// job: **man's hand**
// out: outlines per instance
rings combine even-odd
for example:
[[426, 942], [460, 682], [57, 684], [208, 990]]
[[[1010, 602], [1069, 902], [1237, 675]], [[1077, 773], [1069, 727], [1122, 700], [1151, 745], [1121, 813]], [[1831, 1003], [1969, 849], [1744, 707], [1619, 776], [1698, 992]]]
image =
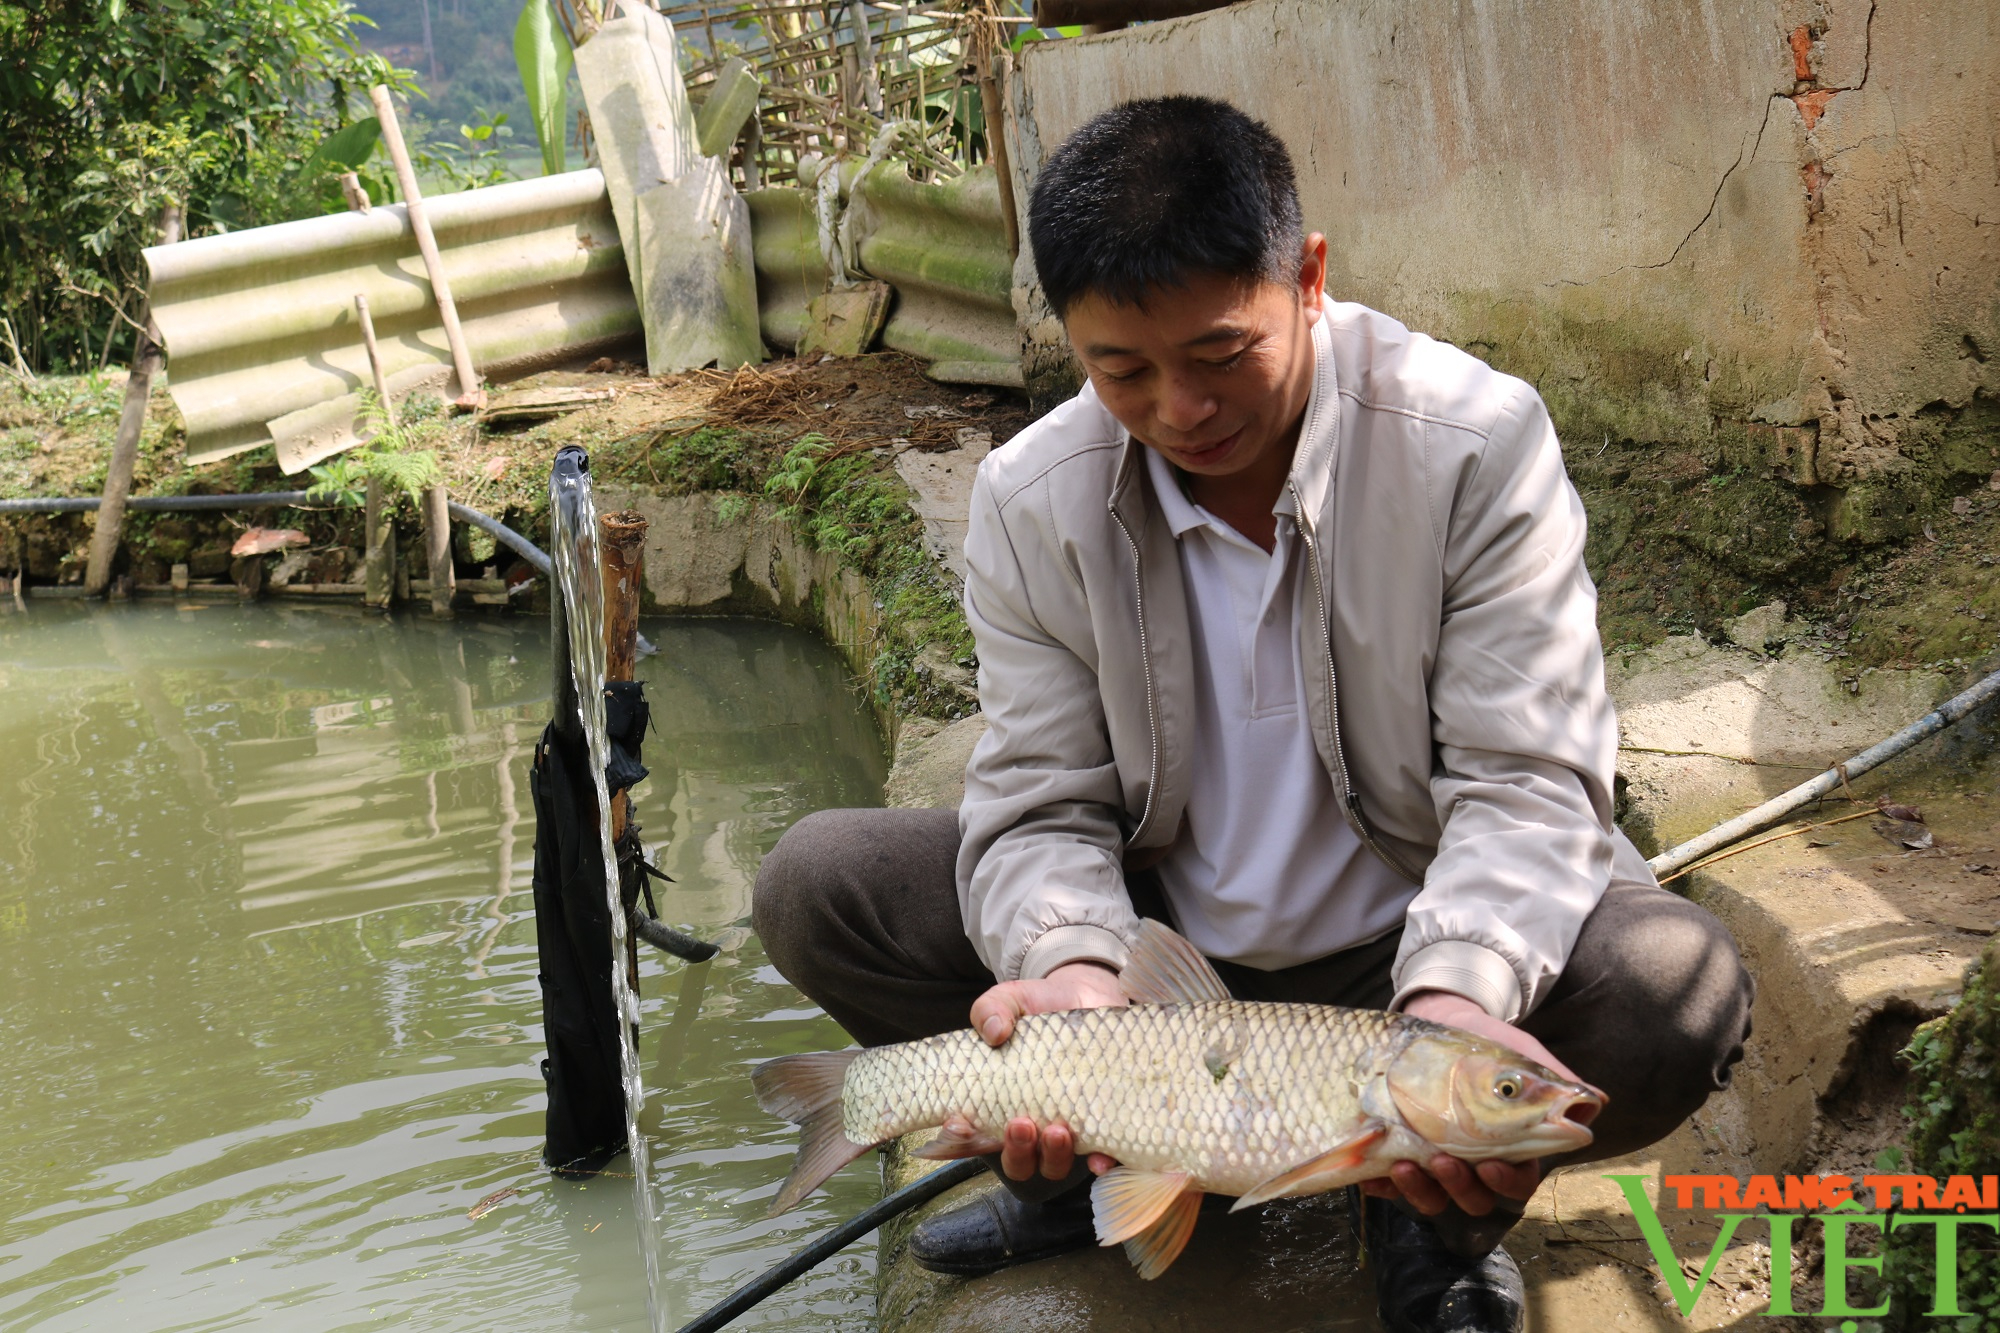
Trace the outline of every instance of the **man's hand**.
[[[1127, 1002], [1115, 972], [1098, 964], [1081, 962], [1060, 966], [1044, 978], [1000, 983], [982, 994], [971, 1007], [971, 1024], [987, 1043], [996, 1047], [1008, 1040], [1018, 1019], [1029, 1015], [1097, 1007], [1123, 1007]], [[1069, 1127], [1058, 1120], [1042, 1127], [1029, 1117], [1016, 1117], [1006, 1125], [1001, 1152], [1002, 1171], [1010, 1178], [1021, 1182], [1038, 1175], [1057, 1181], [1069, 1175], [1075, 1160], [1075, 1139]], [[1090, 1154], [1089, 1167], [1096, 1174], [1102, 1175], [1116, 1163], [1105, 1154]]]
[[[1433, 1217], [1454, 1202], [1468, 1215], [1483, 1216], [1493, 1211], [1500, 1197], [1524, 1202], [1532, 1196], [1542, 1177], [1539, 1161], [1516, 1163], [1489, 1161], [1474, 1165], [1440, 1152], [1424, 1163], [1403, 1161], [1393, 1164], [1390, 1175], [1361, 1183], [1363, 1191], [1377, 1198], [1403, 1197], [1421, 1213]], [[1531, 1035], [1488, 1014], [1483, 1008], [1465, 997], [1442, 991], [1423, 991], [1412, 997], [1403, 1010], [1413, 1016], [1468, 1031], [1522, 1054], [1568, 1079], [1576, 1076]]]

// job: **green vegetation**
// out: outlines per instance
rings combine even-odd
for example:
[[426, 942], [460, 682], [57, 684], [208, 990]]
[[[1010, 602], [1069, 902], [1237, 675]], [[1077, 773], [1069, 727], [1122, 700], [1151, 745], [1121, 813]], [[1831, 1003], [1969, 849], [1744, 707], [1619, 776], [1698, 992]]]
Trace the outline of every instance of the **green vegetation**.
[[836, 554], [864, 574], [882, 613], [886, 638], [874, 657], [872, 686], [878, 705], [934, 716], [956, 717], [963, 707], [962, 697], [940, 684], [922, 655], [942, 649], [947, 660], [963, 668], [973, 665], [974, 644], [955, 590], [924, 546], [922, 524], [909, 505], [910, 491], [882, 461], [867, 454], [841, 451], [823, 436], [808, 434], [794, 442], [763, 481], [764, 494], [778, 502], [778, 516], [793, 523], [812, 547]]
[[[171, 203], [186, 209], [185, 236], [232, 230], [319, 212], [331, 182], [306, 169], [323, 138], [350, 122], [349, 100], [376, 82], [407, 90], [407, 76], [355, 41], [360, 16], [342, 0], [54, 0], [30, 5], [0, 0], [0, 302], [21, 362], [39, 372], [61, 367], [78, 372], [129, 357], [144, 280], [139, 250], [158, 241], [162, 210]], [[0, 346], [0, 357], [14, 361], [15, 347]]]
[[433, 395], [414, 396], [404, 405], [403, 420], [392, 424], [372, 389], [362, 392], [362, 414], [369, 433], [368, 442], [308, 469], [315, 482], [307, 491], [312, 500], [355, 507], [364, 503], [367, 482], [376, 480], [392, 491], [401, 491], [416, 505], [421, 491], [445, 478], [435, 450], [421, 446], [446, 438], [452, 432], [444, 417], [444, 404]]
[[[1989, 942], [1979, 960], [1968, 970], [1962, 999], [1949, 1015], [1919, 1026], [1903, 1056], [1910, 1066], [1912, 1102], [1903, 1111], [1910, 1124], [1907, 1162], [1901, 1149], [1890, 1148], [1876, 1164], [1878, 1170], [1932, 1175], [1941, 1180], [1953, 1175], [1986, 1176], [2000, 1173], [2000, 942]], [[1890, 1326], [1901, 1329], [1942, 1328], [1958, 1333], [1986, 1333], [2000, 1326], [2000, 1237], [1978, 1227], [1959, 1228], [1958, 1307], [1968, 1313], [1946, 1323], [1926, 1316], [1933, 1296], [1934, 1227], [1914, 1226], [1891, 1233], [1885, 1245]]]

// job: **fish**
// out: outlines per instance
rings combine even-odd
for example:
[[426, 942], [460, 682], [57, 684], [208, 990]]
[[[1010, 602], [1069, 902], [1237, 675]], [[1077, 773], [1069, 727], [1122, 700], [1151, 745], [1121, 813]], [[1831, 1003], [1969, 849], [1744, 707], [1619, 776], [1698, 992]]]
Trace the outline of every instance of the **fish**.
[[1006, 1123], [1017, 1116], [1069, 1125], [1079, 1154], [1103, 1153], [1118, 1163], [1091, 1185], [1094, 1230], [1101, 1246], [1122, 1244], [1141, 1278], [1158, 1278], [1186, 1247], [1205, 1193], [1236, 1197], [1231, 1212], [1277, 1199], [1313, 1195], [1388, 1174], [1391, 1164], [1446, 1153], [1469, 1162], [1530, 1160], [1587, 1146], [1605, 1095], [1483, 1037], [1400, 1013], [1232, 998], [1206, 958], [1172, 928], [1144, 919], [1120, 981], [1130, 1007], [1085, 1009], [1021, 1017], [1008, 1041], [995, 1049], [970, 1028], [908, 1043], [779, 1057], [756, 1066], [751, 1077], [761, 1108], [800, 1126], [800, 1150], [770, 1209], [773, 1217], [795, 1206], [838, 1170], [873, 1148], [920, 1129], [939, 1129], [917, 1156], [944, 1160], [999, 1152]]

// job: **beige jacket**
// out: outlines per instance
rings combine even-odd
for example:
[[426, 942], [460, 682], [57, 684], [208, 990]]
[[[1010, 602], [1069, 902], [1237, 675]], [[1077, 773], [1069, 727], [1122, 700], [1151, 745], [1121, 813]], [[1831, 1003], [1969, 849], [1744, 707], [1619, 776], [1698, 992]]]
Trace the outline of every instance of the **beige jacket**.
[[[1450, 989], [1510, 1021], [1531, 1010], [1561, 972], [1581, 925], [1612, 878], [1615, 843], [1620, 879], [1649, 880], [1642, 861], [1610, 823], [1617, 725], [1604, 687], [1593, 587], [1582, 561], [1586, 522], [1544, 405], [1532, 387], [1360, 305], [1328, 302], [1313, 332], [1317, 368], [1291, 477], [1317, 611], [1300, 640], [1314, 741], [1358, 836], [1414, 885], [1395, 970], [1399, 1001], [1417, 989]], [[1160, 856], [1180, 830], [1189, 785], [1194, 681], [1189, 616], [1175, 539], [1159, 513], [1138, 446], [1088, 388], [985, 459], [971, 499], [965, 606], [978, 644], [981, 705], [991, 725], [968, 764], [957, 878], [968, 936], [998, 978], [1036, 977], [1079, 958], [1121, 965], [1137, 922], [1124, 887], [1124, 866]]]

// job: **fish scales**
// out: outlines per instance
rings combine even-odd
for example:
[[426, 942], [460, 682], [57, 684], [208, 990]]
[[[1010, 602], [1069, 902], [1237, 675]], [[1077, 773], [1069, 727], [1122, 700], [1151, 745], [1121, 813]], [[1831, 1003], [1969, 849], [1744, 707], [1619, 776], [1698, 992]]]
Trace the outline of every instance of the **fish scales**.
[[1022, 1018], [1007, 1044], [994, 1050], [969, 1030], [862, 1052], [848, 1066], [842, 1096], [842, 1130], [853, 1143], [874, 1143], [962, 1115], [978, 1130], [996, 1134], [1014, 1116], [1068, 1123], [1082, 1152], [1103, 1152], [1134, 1168], [1191, 1170], [1202, 1189], [1226, 1193], [1241, 1191], [1344, 1140], [1364, 1118], [1360, 1086], [1380, 1073], [1425, 1023], [1384, 1013], [1298, 1004], [1213, 1001], [1082, 1010]]

